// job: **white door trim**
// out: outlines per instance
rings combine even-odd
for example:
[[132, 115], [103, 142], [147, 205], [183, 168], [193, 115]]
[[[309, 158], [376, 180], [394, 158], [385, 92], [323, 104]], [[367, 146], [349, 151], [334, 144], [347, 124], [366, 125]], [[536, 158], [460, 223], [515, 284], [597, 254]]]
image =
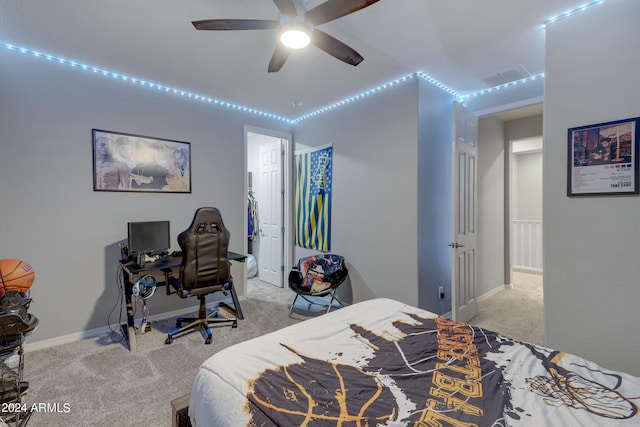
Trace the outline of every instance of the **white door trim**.
[[[248, 158], [248, 144], [247, 133], [255, 133], [278, 138], [284, 140], [283, 146], [284, 150], [283, 168], [282, 172], [283, 176], [283, 189], [284, 193], [283, 214], [284, 237], [283, 244], [284, 248], [283, 255], [284, 272], [283, 281], [285, 280], [293, 265], [292, 256], [293, 258], [293, 236], [292, 229], [293, 225], [292, 198], [292, 164], [293, 160], [292, 155], [293, 151], [292, 146], [292, 134], [284, 132], [248, 125], [244, 125], [244, 188], [246, 193], [248, 186], [248, 170], [247, 166]], [[245, 197], [243, 200], [243, 211], [245, 228], [248, 221], [248, 216]], [[243, 253], [248, 254], [248, 243], [246, 237], [243, 241]], [[243, 290], [242, 295], [246, 295], [246, 282]]]

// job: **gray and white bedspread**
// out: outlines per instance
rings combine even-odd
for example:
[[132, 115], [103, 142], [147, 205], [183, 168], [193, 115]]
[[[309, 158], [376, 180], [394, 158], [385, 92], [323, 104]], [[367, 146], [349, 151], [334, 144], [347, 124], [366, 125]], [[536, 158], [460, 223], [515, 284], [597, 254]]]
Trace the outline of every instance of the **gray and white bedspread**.
[[417, 308], [389, 299], [376, 299], [356, 304], [220, 351], [202, 365], [193, 384], [189, 412], [194, 427], [284, 426], [334, 426], [338, 427], [421, 426], [639, 426], [640, 378], [606, 369], [577, 356], [514, 340], [472, 325], [454, 322]]

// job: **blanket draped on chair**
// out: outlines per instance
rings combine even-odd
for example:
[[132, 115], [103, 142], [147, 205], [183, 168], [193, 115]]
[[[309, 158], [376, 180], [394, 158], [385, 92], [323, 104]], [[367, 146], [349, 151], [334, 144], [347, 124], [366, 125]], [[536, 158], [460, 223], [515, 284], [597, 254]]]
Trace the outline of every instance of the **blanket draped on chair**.
[[342, 268], [344, 259], [342, 256], [333, 254], [324, 254], [304, 258], [299, 261], [296, 267], [302, 275], [303, 279], [302, 285], [307, 288], [313, 293], [322, 291], [331, 287], [333, 283], [330, 280], [330, 276], [338, 271]]

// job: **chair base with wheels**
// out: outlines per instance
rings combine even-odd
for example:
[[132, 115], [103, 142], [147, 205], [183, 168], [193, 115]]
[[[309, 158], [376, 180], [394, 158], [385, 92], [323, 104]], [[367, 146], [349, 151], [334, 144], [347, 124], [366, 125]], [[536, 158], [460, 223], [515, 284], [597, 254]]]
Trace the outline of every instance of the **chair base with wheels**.
[[334, 301], [339, 303], [341, 307], [348, 305], [340, 300], [336, 294], [337, 289], [345, 280], [348, 276], [348, 272], [343, 257], [335, 254], [323, 254], [300, 259], [289, 275], [289, 286], [296, 294], [289, 311], [289, 316], [293, 315], [295, 304], [300, 296], [311, 305], [318, 303], [308, 298], [313, 297], [320, 297], [331, 296], [325, 313], [329, 313], [334, 306]]
[[234, 308], [221, 301], [220, 305], [236, 316], [218, 317], [219, 311], [217, 308], [207, 315], [206, 299], [206, 295], [210, 291], [206, 288], [190, 291], [190, 296], [197, 296], [199, 301], [199, 308], [198, 317], [180, 317], [176, 319], [176, 328], [168, 333], [165, 344], [172, 344], [175, 338], [196, 331], [205, 331], [206, 335], [205, 344], [211, 344], [213, 341], [211, 326], [219, 327], [222, 326], [230, 326], [237, 329], [237, 321], [243, 317], [234, 287], [233, 289], [221, 291], [226, 295], [231, 292]]

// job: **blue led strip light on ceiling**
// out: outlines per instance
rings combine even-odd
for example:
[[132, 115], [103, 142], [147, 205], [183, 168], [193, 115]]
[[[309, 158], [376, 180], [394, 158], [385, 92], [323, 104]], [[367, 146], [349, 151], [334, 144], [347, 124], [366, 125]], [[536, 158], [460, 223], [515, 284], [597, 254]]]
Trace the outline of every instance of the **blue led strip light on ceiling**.
[[434, 85], [457, 98], [462, 100], [462, 95], [459, 94], [438, 81], [423, 73], [419, 72], [406, 75], [400, 78], [388, 82], [350, 97], [337, 102], [304, 115], [292, 120], [293, 125], [294, 124], [322, 113], [338, 108], [344, 105], [348, 104], [377, 93], [417, 77], [422, 79], [433, 85]]
[[278, 115], [262, 111], [206, 96], [148, 81], [123, 74], [99, 68], [57, 56], [43, 53], [22, 47], [16, 46], [0, 41], [1, 46], [13, 51], [59, 63], [119, 80], [168, 93], [181, 96], [203, 102], [253, 114], [284, 122], [291, 123], [291, 119], [284, 118]]
[[384, 90], [395, 86], [406, 81], [413, 79], [417, 74], [413, 73], [388, 82], [350, 97], [321, 108], [292, 120], [294, 124], [317, 115], [340, 107], [377, 93]]
[[[532, 81], [538, 79], [544, 78], [544, 73], [532, 76], [516, 81], [464, 95], [458, 93], [424, 73], [418, 72], [401, 77], [314, 111], [294, 119], [286, 118], [281, 116], [206, 96], [201, 95], [118, 73], [102, 69], [78, 62], [14, 45], [0, 41], [0, 46], [10, 50], [77, 68], [145, 87], [215, 105], [253, 114], [290, 124], [294, 124], [306, 119], [367, 97], [416, 77], [420, 78], [452, 95], [460, 101], [464, 101], [471, 98]], [[595, 0], [546, 20], [542, 27], [545, 28], [547, 24], [572, 15], [587, 8], [604, 2], [606, 0]]]
[[581, 5], [573, 9], [564, 12], [559, 15], [550, 18], [546, 20], [543, 25], [543, 28], [546, 28], [547, 24], [554, 22], [572, 15], [576, 13], [584, 10], [592, 6], [603, 3], [606, 0], [594, 0]]
[[473, 97], [490, 93], [506, 88], [525, 83], [538, 79], [544, 78], [544, 72], [539, 74], [535, 75], [522, 79], [497, 86], [479, 91], [469, 94], [463, 95], [458, 98], [461, 101], [465, 101], [472, 97]]
[[417, 76], [429, 83], [441, 89], [459, 99], [460, 99], [464, 96], [449, 88], [443, 84], [424, 73], [418, 71]]

